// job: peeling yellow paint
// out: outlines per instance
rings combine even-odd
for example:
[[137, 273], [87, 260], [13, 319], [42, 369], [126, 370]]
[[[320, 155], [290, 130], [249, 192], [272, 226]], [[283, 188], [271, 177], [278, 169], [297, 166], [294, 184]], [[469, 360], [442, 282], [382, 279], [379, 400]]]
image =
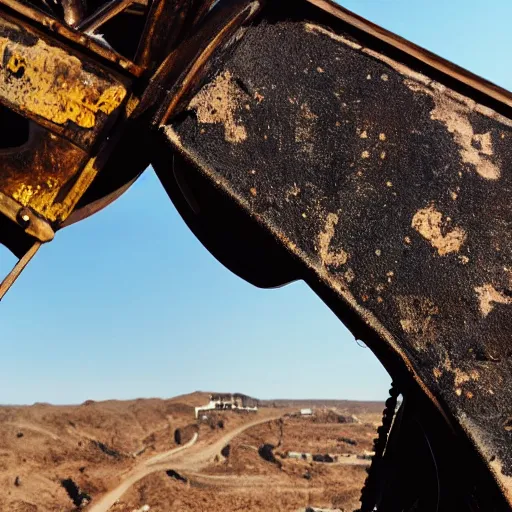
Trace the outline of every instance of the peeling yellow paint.
[[95, 126], [97, 112], [110, 114], [121, 104], [126, 94], [126, 90], [120, 83], [116, 85], [83, 69], [81, 61], [63, 50], [49, 45], [40, 39], [33, 46], [27, 46], [11, 41], [4, 37], [0, 37], [0, 62], [6, 62], [5, 66], [0, 67], [0, 96], [20, 108], [60, 125], [70, 121], [83, 128], [91, 128]]
[[319, 235], [318, 242], [318, 248], [319, 255], [324, 266], [327, 265], [339, 267], [345, 264], [348, 260], [348, 255], [344, 250], [340, 250], [337, 252], [331, 252], [330, 245], [335, 233], [335, 228], [340, 220], [337, 215], [333, 213], [328, 213], [324, 231]]
[[444, 229], [444, 224], [441, 212], [437, 211], [433, 204], [428, 207], [417, 211], [413, 217], [412, 222], [412, 227], [424, 238], [430, 242], [432, 246], [436, 248], [440, 256], [443, 256], [453, 252], [458, 252], [466, 239], [466, 233], [462, 228], [458, 227], [450, 231]]
[[495, 306], [495, 304], [512, 305], [512, 297], [509, 297], [497, 291], [492, 284], [488, 283], [483, 285], [479, 287], [475, 287], [479, 302], [481, 312], [483, 317], [487, 317], [491, 313]]
[[219, 75], [210, 83], [203, 87], [190, 103], [189, 108], [196, 111], [198, 122], [202, 124], [222, 124], [224, 127], [225, 140], [232, 143], [241, 143], [247, 139], [247, 133], [245, 127], [236, 120], [235, 114], [242, 100], [246, 99], [246, 95], [235, 83], [230, 72], [226, 71]]

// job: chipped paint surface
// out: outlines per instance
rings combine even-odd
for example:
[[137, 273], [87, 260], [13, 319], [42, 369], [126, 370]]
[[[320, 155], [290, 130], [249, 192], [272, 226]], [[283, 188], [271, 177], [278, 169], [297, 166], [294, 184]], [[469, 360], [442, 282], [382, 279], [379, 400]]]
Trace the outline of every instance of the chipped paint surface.
[[458, 226], [450, 231], [446, 229], [447, 220], [443, 221], [443, 216], [441, 212], [437, 211], [434, 205], [430, 205], [429, 207], [418, 210], [415, 214], [412, 220], [412, 227], [424, 238], [430, 242], [432, 246], [436, 248], [440, 256], [443, 256], [453, 252], [458, 252], [466, 239], [466, 232]]
[[0, 68], [0, 96], [19, 108], [33, 113], [59, 125], [72, 122], [82, 128], [91, 128], [95, 126], [97, 113], [110, 114], [121, 104], [126, 94], [126, 90], [123, 86], [101, 78], [83, 69], [81, 61], [59, 48], [50, 46], [42, 40], [38, 40], [35, 45], [30, 46], [12, 41], [5, 37], [0, 37], [0, 61], [6, 64]]
[[339, 219], [337, 215], [333, 213], [328, 213], [324, 230], [318, 237], [318, 247], [319, 245], [318, 253], [324, 265], [329, 266], [339, 267], [345, 264], [348, 260], [348, 255], [345, 251], [341, 249], [335, 252], [331, 251], [330, 245], [335, 233], [335, 227], [338, 225]]
[[507, 305], [512, 305], [512, 297], [504, 294], [496, 290], [492, 284], [487, 283], [481, 286], [475, 288], [479, 302], [479, 306], [483, 317], [487, 317], [491, 313], [494, 308], [496, 304]]
[[491, 180], [499, 179], [501, 172], [499, 167], [493, 159], [494, 152], [490, 133], [476, 134], [472, 125], [468, 118], [469, 111], [468, 107], [446, 97], [433, 95], [436, 102], [436, 107], [431, 113], [432, 119], [440, 121], [445, 124], [448, 131], [452, 134], [454, 138], [460, 146], [460, 154], [463, 162], [472, 166], [481, 177]]
[[410, 335], [417, 350], [424, 350], [426, 345], [435, 341], [436, 332], [435, 327], [435, 318], [440, 312], [438, 306], [435, 305], [433, 301], [426, 297], [418, 296], [398, 296], [396, 301], [401, 319], [400, 323], [404, 332]]
[[209, 84], [200, 91], [189, 104], [189, 108], [195, 110], [200, 124], [223, 124], [226, 141], [233, 143], [239, 143], [245, 141], [247, 137], [247, 133], [245, 127], [236, 120], [236, 112], [245, 96], [245, 95], [235, 83], [230, 72], [227, 71], [217, 76], [213, 82]]
[[490, 117], [497, 117], [495, 112], [489, 109], [478, 108], [477, 104], [461, 100], [461, 96], [434, 82], [427, 87], [409, 79], [404, 82], [412, 90], [432, 97], [435, 103], [435, 107], [430, 114], [433, 120], [442, 122], [459, 146], [459, 153], [463, 162], [471, 166], [483, 179], [496, 180], [500, 178], [501, 172], [500, 167], [494, 157], [494, 152], [492, 138], [490, 133], [475, 133], [475, 129], [470, 121], [469, 117], [472, 112], [479, 110], [481, 114]]

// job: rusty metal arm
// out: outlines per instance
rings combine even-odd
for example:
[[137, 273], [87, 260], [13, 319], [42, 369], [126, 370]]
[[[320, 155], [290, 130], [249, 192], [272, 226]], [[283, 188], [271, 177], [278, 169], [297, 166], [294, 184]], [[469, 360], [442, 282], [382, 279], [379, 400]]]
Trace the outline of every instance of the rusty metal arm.
[[[471, 481], [478, 489], [476, 502], [493, 510], [511, 510], [512, 473], [510, 360], [512, 253], [510, 200], [512, 119], [511, 94], [337, 7], [317, 0], [281, 4], [271, 3], [226, 39], [213, 39], [196, 53], [196, 60], [159, 77], [162, 106], [153, 119], [159, 133], [153, 158], [155, 169], [188, 225], [221, 262], [249, 281], [261, 286], [272, 286], [303, 278], [359, 339], [364, 339], [391, 374], [429, 432], [439, 432], [437, 455], [453, 448], [461, 465], [442, 458], [441, 471], [460, 500], [464, 500]], [[456, 499], [445, 495], [442, 509], [458, 508]], [[172, 61], [180, 63], [179, 50]], [[240, 1], [240, 13], [248, 5]]]

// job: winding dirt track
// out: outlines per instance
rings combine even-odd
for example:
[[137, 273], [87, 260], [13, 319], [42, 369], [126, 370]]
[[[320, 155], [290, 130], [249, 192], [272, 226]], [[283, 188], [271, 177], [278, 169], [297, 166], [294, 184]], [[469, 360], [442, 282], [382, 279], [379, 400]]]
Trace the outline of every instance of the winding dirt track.
[[270, 422], [279, 418], [281, 414], [270, 415], [243, 425], [227, 433], [222, 437], [211, 444], [196, 443], [198, 438], [197, 434], [184, 446], [157, 455], [143, 462], [128, 473], [120, 484], [101, 498], [98, 502], [91, 505], [87, 512], [107, 512], [124, 493], [134, 484], [146, 476], [154, 472], [169, 469], [197, 472], [207, 466], [217, 457], [222, 458], [220, 451], [236, 437], [248, 429], [260, 424]]

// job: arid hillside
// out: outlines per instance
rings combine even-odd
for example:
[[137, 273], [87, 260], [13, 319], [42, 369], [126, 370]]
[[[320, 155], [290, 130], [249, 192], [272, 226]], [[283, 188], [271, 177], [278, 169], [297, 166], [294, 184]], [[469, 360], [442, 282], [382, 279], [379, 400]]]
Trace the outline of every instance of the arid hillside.
[[[339, 404], [305, 401], [296, 404], [290, 401], [274, 401], [261, 404], [258, 410], [205, 410], [196, 415], [195, 407], [208, 405], [210, 393], [195, 393], [167, 400], [143, 399], [128, 401], [87, 402], [76, 406], [55, 406], [44, 404], [22, 407], [0, 406], [0, 510], [12, 512], [45, 512], [82, 510], [91, 512], [176, 511], [276, 510], [289, 511], [304, 510], [307, 506], [351, 510], [358, 507], [359, 489], [363, 482], [378, 418], [384, 404], [343, 402]], [[314, 414], [304, 416], [297, 405], [307, 405]]]

